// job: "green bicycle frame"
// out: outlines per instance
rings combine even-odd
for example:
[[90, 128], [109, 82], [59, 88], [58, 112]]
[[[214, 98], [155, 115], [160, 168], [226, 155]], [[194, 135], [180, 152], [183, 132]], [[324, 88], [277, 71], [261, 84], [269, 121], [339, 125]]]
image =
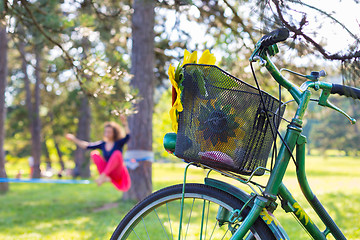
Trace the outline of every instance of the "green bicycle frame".
[[[265, 51], [260, 58], [269, 72], [277, 82], [288, 90], [298, 104], [298, 107], [295, 115], [288, 127], [284, 138], [284, 142], [281, 146], [268, 182], [262, 196], [257, 196], [252, 207], [250, 212], [241, 225], [234, 234], [231, 239], [236, 240], [242, 239], [249, 230], [251, 226], [259, 216], [263, 208], [268, 206], [280, 196], [282, 206], [286, 212], [292, 212], [308, 232], [314, 239], [326, 239], [326, 236], [330, 233], [338, 240], [346, 239], [341, 231], [312, 191], [308, 183], [305, 172], [305, 148], [306, 140], [305, 136], [301, 135], [302, 129], [302, 120], [310, 100], [311, 91], [307, 89], [314, 84], [308, 84], [308, 88], [302, 91], [299, 88], [283, 77]], [[296, 161], [297, 165], [296, 170], [298, 180], [301, 190], [309, 203], [326, 227], [325, 231], [321, 232], [299, 204], [292, 196], [289, 191], [282, 182], [284, 176], [293, 151], [296, 147]], [[328, 83], [317, 82], [318, 89], [328, 89], [329, 85]]]
[[[282, 86], [288, 90], [298, 105], [295, 115], [291, 122], [287, 127], [287, 130], [275, 161], [274, 167], [262, 195], [256, 194], [249, 196], [241, 190], [227, 183], [205, 177], [205, 184], [222, 190], [228, 192], [245, 203], [245, 206], [250, 208], [250, 211], [236, 230], [230, 240], [238, 240], [243, 239], [260, 215], [278, 239], [288, 239], [288, 236], [281, 226], [272, 223], [278, 221], [275, 219], [264, 218], [265, 211], [272, 212], [275, 210], [277, 197], [281, 200], [281, 207], [287, 212], [293, 213], [312, 238], [319, 240], [326, 240], [326, 237], [330, 232], [336, 240], [342, 240], [346, 239], [344, 235], [312, 191], [307, 180], [305, 168], [305, 155], [306, 137], [301, 134], [302, 130], [303, 118], [310, 101], [311, 91], [308, 89], [323, 90], [319, 99], [319, 105], [331, 108], [343, 114], [353, 123], [356, 122], [350, 116], [327, 101], [331, 91], [332, 85], [328, 83], [315, 80], [305, 82], [301, 87], [295, 85], [282, 76], [280, 72], [270, 59], [268, 54], [274, 55], [278, 50], [275, 44], [267, 50], [259, 52], [255, 50], [249, 61], [259, 60], [262, 65], [265, 66], [275, 80]], [[326, 227], [324, 231], [320, 231], [316, 225], [300, 205], [293, 197], [290, 192], [282, 182], [290, 160], [295, 149], [296, 149], [296, 173], [299, 184], [304, 196], [317, 215]], [[165, 149], [173, 149], [176, 136], [167, 134], [165, 145], [172, 147]], [[248, 180], [238, 179], [241, 182], [247, 184], [250, 180], [252, 176]], [[187, 167], [184, 176], [184, 187], [185, 187]], [[182, 221], [182, 213], [183, 207], [181, 208], [180, 224]], [[181, 203], [183, 206], [184, 194]], [[181, 224], [180, 225], [179, 234], [181, 231]], [[243, 210], [235, 209], [240, 212]]]

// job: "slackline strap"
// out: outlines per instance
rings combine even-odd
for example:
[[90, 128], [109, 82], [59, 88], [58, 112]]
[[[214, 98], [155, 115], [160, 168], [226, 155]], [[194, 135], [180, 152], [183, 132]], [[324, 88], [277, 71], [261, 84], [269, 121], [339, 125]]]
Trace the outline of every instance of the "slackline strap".
[[57, 179], [25, 179], [7, 178], [0, 178], [0, 182], [6, 182], [25, 183], [48, 183], [67, 184], [89, 184], [92, 182], [89, 180], [75, 180], [67, 179], [63, 180]]

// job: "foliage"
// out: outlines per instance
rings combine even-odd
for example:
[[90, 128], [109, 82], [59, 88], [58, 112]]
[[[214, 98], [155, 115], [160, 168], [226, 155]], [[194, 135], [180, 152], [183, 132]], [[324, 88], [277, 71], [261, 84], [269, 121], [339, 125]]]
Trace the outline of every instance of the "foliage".
[[[349, 121], [341, 114], [329, 109], [322, 109], [321, 114], [318, 114], [317, 118], [317, 123], [313, 123], [311, 127], [310, 137], [313, 148], [320, 148], [324, 150], [329, 149], [336, 149], [345, 151], [346, 155], [353, 154], [358, 155], [360, 141], [359, 128], [358, 124], [351, 125]], [[350, 99], [346, 100], [342, 99], [338, 99], [338, 101], [333, 101], [338, 105], [346, 112], [356, 119], [360, 119], [360, 113], [359, 104]]]
[[[33, 73], [37, 69], [34, 63], [34, 54], [35, 46], [41, 45], [43, 49], [43, 61], [40, 69], [43, 77], [41, 84], [41, 100], [40, 115], [42, 123], [42, 137], [45, 142], [51, 139], [68, 147], [71, 146], [63, 142], [62, 136], [67, 132], [76, 132], [76, 126], [78, 122], [81, 93], [86, 93], [93, 103], [93, 108], [97, 110], [99, 118], [103, 119], [118, 113], [132, 108], [131, 103], [135, 98], [135, 92], [128, 87], [130, 76], [127, 72], [128, 63], [124, 56], [127, 48], [125, 40], [120, 41], [121, 36], [128, 35], [128, 22], [120, 21], [112, 22], [108, 20], [120, 17], [128, 19], [128, 11], [121, 14], [113, 11], [122, 7], [126, 2], [117, 3], [107, 2], [85, 1], [81, 4], [75, 1], [26, 1], [7, 3], [7, 11], [10, 25], [9, 30], [11, 38], [10, 47], [11, 81], [7, 90], [11, 93], [10, 101], [7, 101], [9, 110], [7, 125], [9, 130], [6, 145], [9, 154], [20, 157], [30, 154], [30, 142], [28, 113], [25, 107], [24, 74], [23, 69], [14, 59], [25, 60], [27, 64], [26, 71], [32, 84], [34, 78]], [[19, 45], [23, 40], [25, 44], [25, 54], [19, 54]], [[100, 125], [97, 118], [92, 121], [94, 126]], [[114, 42], [122, 43], [115, 45]]]

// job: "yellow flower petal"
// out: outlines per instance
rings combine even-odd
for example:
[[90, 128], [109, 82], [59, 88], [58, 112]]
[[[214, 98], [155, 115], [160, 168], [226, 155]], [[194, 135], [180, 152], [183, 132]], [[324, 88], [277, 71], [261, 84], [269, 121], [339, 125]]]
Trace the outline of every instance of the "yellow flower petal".
[[203, 64], [214, 65], [216, 61], [216, 58], [213, 53], [212, 55], [209, 50], [205, 50], [207, 51], [204, 51], [200, 58], [198, 63], [201, 64]]
[[172, 129], [176, 132], [177, 132], [178, 126], [177, 112], [179, 112], [183, 111], [183, 108], [180, 97], [181, 95], [181, 91], [179, 88], [178, 84], [175, 79], [175, 67], [170, 64], [168, 71], [169, 78], [173, 87], [175, 88], [177, 95], [176, 99], [172, 107], [169, 112], [172, 124]]
[[190, 54], [190, 52], [186, 50], [184, 52], [184, 57], [183, 62], [181, 66], [182, 66], [189, 63], [197, 63], [197, 51], [194, 51], [194, 52]]
[[168, 71], [169, 78], [171, 82], [172, 86], [174, 86], [176, 89], [177, 85], [177, 84], [175, 80], [175, 67], [170, 64]]
[[[185, 61], [189, 62], [190, 58], [190, 54], [191, 55], [189, 51], [185, 49], [184, 52], [184, 56], [183, 60], [185, 63]], [[184, 63], [183, 64], [184, 66]]]
[[181, 91], [178, 86], [177, 82], [175, 80], [175, 67], [170, 64], [168, 72], [169, 76], [169, 78], [173, 87], [175, 88], [177, 95], [177, 97], [175, 101], [174, 105], [179, 112], [181, 112], [183, 110], [180, 97], [181, 95]]
[[172, 125], [172, 130], [175, 132], [179, 131], [178, 130], [178, 126], [177, 115], [175, 107], [174, 106], [170, 109], [169, 114], [171, 119]]
[[[176, 99], [174, 104], [173, 106], [178, 112], [182, 112], [183, 111], [183, 107], [181, 102], [180, 97], [177, 97], [177, 99]], [[179, 96], [179, 95], [181, 94], [177, 95]]]
[[191, 54], [190, 58], [190, 62], [188, 63], [197, 63], [197, 51], [195, 51]]

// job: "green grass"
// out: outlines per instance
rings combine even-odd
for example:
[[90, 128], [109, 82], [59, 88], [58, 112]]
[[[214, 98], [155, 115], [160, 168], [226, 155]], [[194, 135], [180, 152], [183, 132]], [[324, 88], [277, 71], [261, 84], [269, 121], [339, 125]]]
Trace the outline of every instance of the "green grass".
[[[121, 201], [121, 193], [117, 191], [109, 184], [99, 187], [94, 184], [84, 185], [56, 184], [41, 184], [11, 183], [9, 193], [0, 196], [0, 239], [90, 239], [109, 239], [114, 229], [124, 215], [135, 203]], [[346, 157], [329, 157], [325, 159], [315, 156], [307, 158], [308, 179], [314, 191], [349, 239], [360, 239], [360, 160]], [[155, 190], [171, 185], [182, 182], [184, 165], [179, 160], [179, 164], [153, 164], [153, 182]], [[291, 239], [310, 239], [297, 223], [291, 215], [283, 213], [280, 207], [276, 210], [275, 215], [289, 234]], [[284, 182], [315, 223], [320, 222], [302, 196], [299, 190], [293, 166], [291, 163]], [[188, 182], [201, 182], [205, 171], [193, 168], [189, 171]], [[10, 176], [14, 176], [20, 167], [25, 168], [25, 164], [10, 164], [6, 165]], [[93, 211], [107, 203], [119, 203], [116, 208], [100, 211]], [[266, 183], [267, 175], [258, 179]], [[236, 185], [248, 191], [247, 186]]]

